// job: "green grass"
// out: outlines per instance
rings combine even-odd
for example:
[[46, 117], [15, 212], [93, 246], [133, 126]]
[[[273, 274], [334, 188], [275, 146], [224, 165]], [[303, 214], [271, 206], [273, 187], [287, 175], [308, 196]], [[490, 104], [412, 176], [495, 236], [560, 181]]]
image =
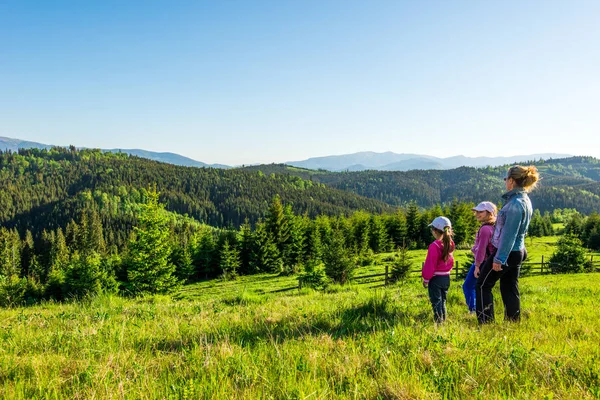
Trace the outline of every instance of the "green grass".
[[[297, 278], [262, 275], [241, 278], [233, 282], [209, 281], [187, 286], [174, 295], [133, 299], [105, 296], [74, 304], [45, 304], [28, 308], [0, 309], [0, 398], [23, 399], [187, 399], [204, 398], [227, 399], [348, 399], [503, 399], [600, 398], [600, 325], [597, 308], [600, 297], [600, 274], [532, 276], [520, 279], [523, 319], [518, 325], [501, 321], [480, 328], [465, 306], [459, 281], [453, 280], [448, 298], [449, 320], [435, 327], [426, 291], [415, 278], [387, 288], [364, 285], [333, 286], [324, 292], [296, 288]], [[536, 239], [529, 249], [534, 253], [550, 242]], [[504, 310], [496, 291], [497, 316]], [[382, 265], [362, 268], [360, 272], [372, 269], [382, 270]]]
[[449, 321], [436, 328], [425, 291], [416, 280], [379, 290], [360, 286], [334, 287], [323, 294], [306, 289], [271, 293], [286, 286], [294, 279], [263, 275], [235, 282], [205, 282], [185, 288], [177, 300], [163, 295], [135, 300], [104, 296], [82, 304], [49, 304], [27, 308], [0, 310], [0, 397], [20, 399], [49, 398], [117, 398], [140, 399], [221, 398], [269, 398], [280, 399], [335, 398], [385, 399], [502, 398], [598, 398], [600, 394], [600, 324], [597, 317], [597, 301], [600, 296], [600, 282], [597, 275], [541, 276], [521, 279], [524, 320], [517, 324], [498, 321], [490, 326], [478, 327], [473, 316], [466, 312], [458, 282], [453, 282], [449, 295]]

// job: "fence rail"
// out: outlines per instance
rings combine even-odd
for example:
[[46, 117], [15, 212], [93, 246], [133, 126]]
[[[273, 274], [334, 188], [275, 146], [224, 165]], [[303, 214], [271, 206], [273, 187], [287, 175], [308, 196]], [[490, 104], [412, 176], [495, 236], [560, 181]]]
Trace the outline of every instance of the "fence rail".
[[[542, 256], [541, 262], [523, 262], [521, 269], [521, 275], [524, 276], [539, 275], [552, 273], [552, 263], [544, 260], [544, 256]], [[369, 279], [370, 278], [383, 277], [383, 284], [386, 285], [392, 282], [391, 273], [389, 269], [389, 265], [386, 265], [384, 273], [356, 276], [352, 278], [359, 284], [364, 283], [371, 283], [374, 281], [361, 282], [361, 280]], [[462, 267], [457, 260], [453, 269], [453, 276], [457, 279], [465, 277], [469, 270], [466, 266]], [[594, 261], [594, 256], [590, 256], [590, 263], [596, 272], [600, 272], [600, 261]], [[421, 276], [421, 269], [414, 269], [409, 271], [408, 278], [417, 278]]]

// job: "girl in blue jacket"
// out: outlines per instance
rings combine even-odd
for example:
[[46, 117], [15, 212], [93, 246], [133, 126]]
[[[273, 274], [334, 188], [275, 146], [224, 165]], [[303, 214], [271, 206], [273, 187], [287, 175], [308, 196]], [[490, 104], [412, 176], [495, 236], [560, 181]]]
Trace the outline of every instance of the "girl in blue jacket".
[[519, 321], [521, 313], [518, 281], [521, 265], [527, 256], [524, 239], [527, 232], [532, 214], [532, 206], [527, 193], [535, 187], [539, 179], [539, 174], [535, 166], [522, 167], [518, 165], [510, 168], [504, 179], [507, 192], [502, 196], [505, 203], [498, 215], [492, 239], [492, 244], [495, 249], [481, 267], [476, 289], [476, 308], [478, 321], [482, 324], [494, 321], [494, 311], [492, 289], [497, 281], [500, 280], [500, 289], [505, 309], [505, 319], [512, 321]]

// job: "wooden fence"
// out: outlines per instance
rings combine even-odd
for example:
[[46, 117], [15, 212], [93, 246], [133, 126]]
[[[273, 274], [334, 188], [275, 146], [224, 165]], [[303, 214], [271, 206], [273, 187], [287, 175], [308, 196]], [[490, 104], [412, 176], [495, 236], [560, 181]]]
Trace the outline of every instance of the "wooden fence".
[[[526, 276], [546, 274], [552, 273], [551, 265], [548, 261], [544, 261], [544, 256], [542, 256], [541, 262], [526, 262], [522, 264], [521, 271], [521, 276]], [[391, 271], [390, 273], [389, 265], [385, 265], [385, 273], [370, 274], [368, 275], [354, 276], [353, 279], [357, 284], [378, 282], [382, 279], [373, 279], [376, 278], [383, 278], [383, 285], [386, 285], [392, 282]], [[456, 279], [461, 279], [465, 277], [469, 270], [469, 267], [460, 265], [458, 261], [456, 261], [451, 275]], [[600, 272], [600, 261], [594, 261], [594, 256], [590, 256], [590, 263], [596, 272]], [[409, 272], [408, 278], [419, 278], [421, 275], [421, 269], [414, 269]]]

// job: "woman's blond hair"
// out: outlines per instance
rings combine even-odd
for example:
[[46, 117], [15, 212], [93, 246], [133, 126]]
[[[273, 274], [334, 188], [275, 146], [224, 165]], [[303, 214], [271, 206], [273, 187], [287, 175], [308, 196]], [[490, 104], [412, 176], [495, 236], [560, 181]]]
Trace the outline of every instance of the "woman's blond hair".
[[524, 166], [516, 165], [512, 167], [507, 171], [506, 178], [512, 178], [517, 186], [522, 188], [528, 192], [535, 188], [540, 178], [538, 170], [535, 166]]

